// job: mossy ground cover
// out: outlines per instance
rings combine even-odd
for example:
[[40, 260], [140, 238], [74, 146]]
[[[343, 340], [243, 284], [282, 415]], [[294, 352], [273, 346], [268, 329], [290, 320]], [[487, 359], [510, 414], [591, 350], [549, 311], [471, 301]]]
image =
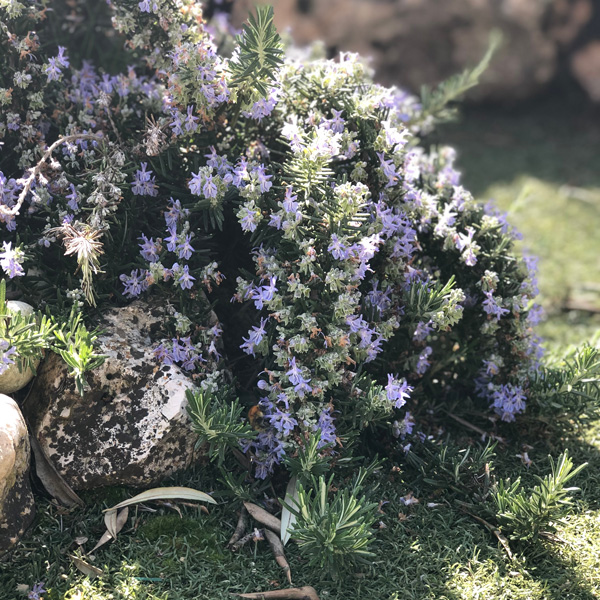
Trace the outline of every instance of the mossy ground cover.
[[[493, 535], [462, 508], [456, 497], [423, 482], [409, 464], [400, 465], [400, 473], [388, 462], [375, 482], [374, 498], [383, 502], [376, 531], [375, 560], [338, 581], [322, 578], [320, 573], [307, 569], [293, 542], [286, 549], [296, 585], [314, 585], [322, 599], [366, 598], [379, 600], [422, 599], [591, 599], [600, 596], [600, 423], [571, 437], [526, 436], [527, 426], [506, 429], [506, 444], [498, 446], [494, 463], [496, 477], [521, 477], [530, 484], [534, 474], [548, 472], [548, 454], [556, 456], [567, 447], [575, 463], [590, 463], [573, 484], [581, 487], [573, 514], [559, 525], [555, 539], [524, 545], [512, 544], [512, 561]], [[600, 150], [600, 128], [593, 129], [581, 111], [571, 110], [569, 120], [562, 119], [564, 108], [552, 102], [509, 113], [470, 111], [460, 125], [441, 130], [439, 140], [457, 146], [467, 186], [483, 201], [493, 197], [501, 209], [510, 209], [510, 219], [524, 234], [523, 246], [540, 256], [540, 285], [543, 303], [551, 315], [540, 330], [554, 346], [591, 339], [600, 324], [599, 316], [559, 310], [569, 291], [578, 293], [583, 284], [600, 284], [600, 239], [596, 233], [600, 219], [600, 172], [594, 160]], [[90, 550], [105, 530], [102, 510], [133, 494], [131, 490], [119, 488], [84, 494], [86, 508], [67, 512], [39, 496], [36, 524], [0, 568], [0, 598], [10, 600], [27, 597], [16, 587], [45, 581], [46, 600], [168, 599], [177, 600], [232, 598], [231, 592], [266, 590], [287, 584], [265, 543], [247, 545], [236, 555], [224, 549], [236, 523], [236, 505], [224, 497], [208, 513], [182, 505], [182, 517], [166, 505], [151, 513], [135, 507], [117, 541], [96, 550], [93, 564], [106, 574], [92, 581], [77, 570], [68, 556], [80, 552], [76, 539], [88, 538], [82, 548]], [[170, 483], [216, 492], [223, 488], [207, 468], [199, 468]], [[461, 447], [480, 442], [456, 430], [451, 438]], [[533, 465], [526, 469], [519, 456], [526, 449]], [[406, 505], [405, 498], [411, 495], [420, 502]], [[564, 189], [565, 184], [587, 193], [583, 194]]]

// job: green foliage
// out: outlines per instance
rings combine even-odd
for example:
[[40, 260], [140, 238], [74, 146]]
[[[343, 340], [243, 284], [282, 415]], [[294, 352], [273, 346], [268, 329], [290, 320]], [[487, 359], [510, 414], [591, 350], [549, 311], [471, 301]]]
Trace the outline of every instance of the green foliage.
[[208, 455], [211, 461], [217, 460], [219, 467], [223, 464], [228, 449], [238, 449], [240, 440], [254, 438], [256, 434], [245, 421], [241, 419], [243, 408], [237, 399], [231, 401], [229, 389], [216, 393], [210, 393], [204, 390], [187, 390], [186, 395], [188, 402], [188, 412], [192, 422], [193, 429], [199, 436], [197, 447], [207, 444], [208, 448]]
[[497, 518], [501, 525], [503, 531], [507, 531], [512, 539], [527, 541], [534, 541], [542, 534], [546, 534], [555, 530], [554, 523], [565, 513], [565, 508], [571, 504], [570, 492], [579, 490], [575, 487], [565, 487], [568, 482], [587, 466], [587, 462], [573, 469], [573, 463], [566, 450], [558, 459], [556, 464], [550, 456], [551, 468], [551, 473], [543, 478], [537, 477], [539, 484], [535, 486], [528, 496], [521, 489], [521, 481], [519, 477], [512, 483], [501, 479], [493, 493], [493, 497], [497, 510]]
[[425, 443], [417, 450], [408, 452], [407, 461], [418, 469], [421, 474], [423, 482], [437, 489], [445, 489], [459, 495], [476, 501], [485, 499], [486, 493], [489, 488], [495, 454], [496, 442], [488, 442], [485, 446], [471, 447], [461, 449], [452, 443], [445, 443], [440, 447], [433, 448], [430, 444]]
[[303, 481], [308, 481], [313, 477], [319, 477], [325, 475], [330, 468], [331, 458], [326, 451], [333, 445], [328, 443], [319, 449], [319, 443], [321, 440], [320, 430], [318, 432], [310, 436], [304, 445], [299, 447], [297, 453], [291, 456], [284, 456], [284, 462], [291, 475], [299, 477]]
[[449, 78], [440, 84], [433, 90], [427, 86], [423, 86], [421, 90], [421, 99], [423, 110], [423, 120], [432, 119], [436, 124], [451, 120], [455, 117], [457, 111], [448, 105], [461, 97], [464, 93], [478, 85], [480, 78], [487, 69], [494, 55], [502, 41], [502, 35], [497, 31], [493, 31], [490, 37], [488, 48], [480, 62], [473, 69], [466, 69], [461, 73]]
[[83, 395], [86, 386], [85, 373], [101, 365], [105, 357], [94, 352], [94, 345], [98, 335], [97, 331], [88, 331], [79, 312], [74, 307], [66, 322], [60, 322], [56, 317], [35, 312], [28, 314], [10, 309], [5, 301], [6, 283], [3, 279], [0, 283], [0, 339], [7, 341], [9, 346], [15, 346], [18, 357], [16, 363], [21, 371], [25, 369], [34, 369], [37, 362], [43, 355], [43, 350], [48, 349], [60, 355], [70, 368], [70, 374], [74, 377], [78, 391]]
[[6, 302], [6, 280], [1, 280], [0, 285], [0, 340], [4, 340], [8, 343], [8, 347], [15, 346], [17, 353], [16, 363], [20, 371], [31, 369], [35, 369], [36, 364], [43, 354], [43, 350], [50, 347], [57, 324], [53, 322], [51, 318], [33, 313], [29, 314], [10, 309]]
[[374, 383], [367, 377], [359, 376], [354, 383], [351, 393], [344, 397], [340, 398], [340, 404], [348, 408], [348, 412], [346, 418], [351, 425], [351, 430], [360, 431], [369, 426], [375, 426], [382, 425], [389, 422], [391, 417], [394, 413], [393, 407], [388, 400], [383, 386]]
[[377, 504], [369, 502], [359, 496], [369, 470], [361, 469], [349, 487], [335, 491], [331, 498], [328, 493], [332, 487], [333, 477], [326, 481], [325, 476], [311, 477], [312, 489], [308, 489], [298, 482], [297, 491], [298, 499], [296, 505], [285, 505], [296, 519], [291, 536], [298, 542], [301, 552], [307, 559], [309, 568], [321, 569], [334, 576], [338, 575], [340, 571], [359, 560], [372, 557], [373, 553], [368, 550], [373, 537], [371, 526]]
[[268, 93], [268, 86], [272, 83], [277, 69], [283, 62], [282, 57], [283, 51], [281, 39], [273, 23], [273, 6], [258, 6], [256, 16], [251, 14], [240, 35], [236, 37], [237, 47], [237, 52], [231, 60], [229, 67], [233, 76], [232, 87], [238, 90], [238, 98], [241, 102], [243, 109], [261, 97], [266, 97]]
[[428, 319], [439, 325], [440, 329], [445, 329], [457, 323], [462, 315], [462, 308], [458, 305], [464, 298], [464, 294], [459, 290], [455, 289], [455, 276], [451, 277], [444, 285], [439, 282], [433, 287], [426, 283], [422, 283], [412, 286], [406, 300], [406, 314], [413, 321]]
[[572, 347], [560, 356], [549, 357], [539, 373], [533, 376], [531, 384], [533, 392], [532, 396], [536, 403], [541, 417], [552, 423], [558, 419], [563, 424], [573, 419], [581, 423], [600, 415], [600, 350], [589, 345], [585, 345], [579, 348]]
[[104, 361], [105, 356], [95, 353], [94, 346], [98, 335], [98, 331], [89, 331], [82, 320], [81, 314], [73, 308], [68, 320], [64, 326], [54, 331], [55, 339], [53, 350], [59, 354], [71, 369], [70, 374], [74, 376], [78, 392], [83, 395], [86, 386], [85, 373], [99, 367]]

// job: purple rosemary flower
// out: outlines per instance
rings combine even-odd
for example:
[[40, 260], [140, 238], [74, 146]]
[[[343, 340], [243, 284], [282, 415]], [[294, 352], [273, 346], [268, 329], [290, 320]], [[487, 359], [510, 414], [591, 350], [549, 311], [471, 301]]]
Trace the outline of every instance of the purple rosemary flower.
[[278, 290], [277, 286], [276, 288], [277, 277], [272, 275], [269, 279], [269, 284], [261, 286], [253, 290], [250, 297], [254, 300], [256, 308], [260, 311], [263, 307], [265, 302], [273, 300], [274, 295]]
[[240, 208], [237, 214], [242, 230], [248, 232], [254, 232], [257, 228], [258, 225], [257, 220], [257, 211], [252, 209], [246, 205], [245, 205]]
[[268, 418], [271, 425], [281, 434], [286, 438], [291, 433], [298, 424], [297, 420], [292, 417], [288, 412], [280, 410], [279, 408], [275, 407], [273, 413]]
[[497, 365], [498, 360], [485, 359], [482, 361], [485, 368], [485, 375], [488, 377], [492, 377], [499, 373], [500, 369], [498, 363]]
[[322, 126], [336, 133], [340, 133], [340, 134], [344, 132], [345, 120], [341, 117], [342, 111], [338, 111], [332, 108], [332, 112], [333, 116], [331, 119], [323, 121]]
[[317, 445], [318, 449], [326, 445], [335, 443], [337, 435], [334, 423], [334, 418], [329, 407], [325, 407], [320, 413], [318, 422], [313, 428], [315, 431], [320, 430], [320, 440]]
[[192, 133], [196, 131], [198, 126], [197, 127], [197, 122], [200, 121], [198, 117], [194, 116], [193, 112], [195, 107], [192, 105], [187, 107], [187, 112], [185, 120], [185, 128], [188, 133]]
[[386, 160], [384, 153], [376, 153], [380, 160], [380, 167], [384, 175], [388, 180], [386, 188], [395, 186], [398, 184], [400, 175], [397, 170], [392, 160]]
[[178, 238], [177, 231], [175, 226], [169, 226], [167, 230], [170, 235], [164, 239], [167, 245], [167, 250], [170, 252], [175, 252], [178, 242]]
[[336, 234], [331, 234], [331, 242], [328, 247], [328, 250], [336, 260], [343, 260], [348, 259], [349, 253], [346, 247]]
[[71, 193], [65, 196], [68, 201], [68, 205], [75, 213], [79, 211], [79, 203], [78, 205], [79, 197], [77, 191], [74, 185], [71, 182], [70, 187]]
[[526, 405], [526, 396], [524, 390], [519, 386], [508, 384], [499, 387], [493, 394], [493, 406], [497, 414], [500, 414], [502, 421], [511, 422], [515, 420], [515, 415], [524, 412]]
[[192, 233], [187, 233], [184, 237], [183, 241], [179, 243], [176, 247], [176, 251], [179, 259], [183, 259], [188, 260], [191, 258], [194, 249], [191, 245], [191, 239], [193, 235]]
[[19, 248], [11, 249], [12, 242], [3, 242], [3, 249], [0, 253], [0, 266], [8, 276], [10, 279], [20, 276], [24, 276], [25, 272], [21, 265], [24, 259], [23, 253]]
[[189, 272], [189, 266], [185, 264], [182, 268], [176, 263], [172, 266], [172, 270], [176, 277], [175, 282], [180, 285], [181, 289], [191, 289], [193, 286], [193, 282], [196, 279]]
[[289, 364], [290, 367], [286, 374], [290, 382], [294, 387], [295, 392], [299, 394], [300, 397], [303, 397], [304, 393], [312, 391], [310, 387], [307, 384], [312, 380], [309, 378], [304, 378], [301, 368], [297, 366], [295, 357], [292, 357]]
[[486, 297], [482, 304], [484, 310], [487, 314], [496, 318], [496, 321], [499, 321], [501, 317], [509, 313], [509, 310], [501, 307], [493, 296], [493, 292], [491, 291], [485, 291], [484, 294]]
[[242, 156], [239, 162], [234, 169], [233, 173], [233, 177], [232, 181], [233, 185], [239, 189], [244, 186], [246, 182], [249, 178], [249, 174], [247, 169], [248, 165], [246, 158]]
[[28, 593], [28, 600], [43, 600], [41, 595], [46, 593], [46, 591], [43, 586], [44, 586], [44, 582], [37, 582], [34, 586]]
[[166, 224], [168, 228], [176, 227], [178, 222], [184, 216], [188, 216], [186, 215], [190, 212], [186, 209], [182, 210], [180, 200], [175, 200], [171, 197], [169, 201], [170, 205], [169, 210], [164, 212]]
[[57, 61], [61, 66], [66, 68], [70, 66], [69, 60], [67, 56], [65, 56], [66, 48], [67, 47], [62, 46], [58, 46], [58, 54], [56, 58]]
[[392, 432], [395, 438], [399, 438], [403, 440], [406, 436], [411, 434], [413, 430], [414, 426], [414, 422], [412, 419], [411, 413], [407, 411], [406, 415], [402, 421], [394, 421], [392, 425]]
[[156, 263], [159, 259], [159, 245], [154, 242], [153, 238], [148, 239], [143, 233], [139, 239], [143, 242], [139, 245], [141, 249], [140, 253], [143, 258], [150, 263]]
[[53, 81], [58, 81], [62, 73], [59, 65], [57, 64], [58, 60], [56, 57], [50, 57], [48, 60], [48, 65], [44, 68], [44, 72], [48, 75], [48, 82]]
[[432, 349], [430, 346], [426, 346], [422, 352], [419, 356], [418, 361], [416, 366], [416, 370], [417, 374], [422, 375], [427, 371], [431, 364], [428, 358], [432, 353]]
[[[265, 167], [263, 164], [259, 164], [253, 171], [256, 176], [257, 181], [259, 184], [261, 194], [269, 191], [272, 186], [272, 182], [270, 180], [272, 177], [272, 175], [267, 175], [265, 172]], [[286, 199], [288, 194], [286, 190]]]
[[129, 276], [125, 274], [120, 275], [119, 279], [123, 282], [124, 288], [123, 295], [130, 297], [136, 297], [149, 288], [147, 280], [148, 271], [135, 269], [131, 273]]
[[15, 346], [9, 346], [9, 342], [6, 340], [0, 340], [0, 376], [12, 365], [16, 363], [12, 360], [11, 356], [17, 356], [17, 351]]
[[268, 225], [271, 227], [273, 227], [279, 230], [282, 228], [282, 215], [280, 214], [275, 213], [270, 216], [270, 219]]
[[248, 338], [243, 338], [244, 343], [239, 346], [245, 353], [255, 355], [254, 348], [260, 344], [266, 334], [265, 326], [269, 319], [268, 318], [261, 318], [260, 325], [258, 326], [253, 326], [249, 333]]
[[180, 112], [174, 109], [171, 113], [172, 121], [168, 124], [171, 129], [174, 136], [180, 136], [184, 134], [183, 123], [181, 118], [182, 116]]
[[387, 398], [390, 402], [394, 402], [394, 408], [400, 408], [406, 404], [406, 402], [410, 397], [410, 395], [414, 388], [407, 383], [405, 379], [399, 380], [391, 374], [388, 374], [388, 383], [385, 389]]
[[136, 171], [132, 185], [132, 190], [134, 195], [157, 196], [158, 194], [157, 186], [155, 182], [155, 178], [152, 174], [151, 170], [147, 170], [147, 162], [141, 162], [141, 169]]
[[143, 0], [138, 3], [138, 6], [141, 12], [145, 12], [149, 13], [158, 11], [158, 6], [156, 2], [151, 2], [151, 0]]

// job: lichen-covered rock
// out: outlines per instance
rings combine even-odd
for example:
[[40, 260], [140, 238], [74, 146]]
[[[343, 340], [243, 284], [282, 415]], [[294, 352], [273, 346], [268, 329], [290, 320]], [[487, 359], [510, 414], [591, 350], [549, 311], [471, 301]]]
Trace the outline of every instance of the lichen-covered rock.
[[50, 355], [40, 368], [27, 404], [27, 411], [34, 434], [58, 471], [73, 489], [87, 489], [116, 484], [139, 486], [151, 485], [178, 470], [188, 467], [193, 459], [196, 437], [190, 427], [186, 410], [186, 390], [194, 387], [191, 380], [177, 365], [159, 365], [151, 348], [165, 318], [164, 308], [137, 301], [128, 306], [108, 311], [101, 326], [105, 333], [99, 338], [99, 352], [107, 356], [103, 365], [86, 376], [89, 386], [83, 397], [79, 394], [64, 362], [56, 355]]
[[12, 549], [33, 519], [35, 512], [35, 507], [29, 479], [30, 459], [30, 447], [26, 423], [18, 406], [13, 399], [0, 393], [0, 555]]

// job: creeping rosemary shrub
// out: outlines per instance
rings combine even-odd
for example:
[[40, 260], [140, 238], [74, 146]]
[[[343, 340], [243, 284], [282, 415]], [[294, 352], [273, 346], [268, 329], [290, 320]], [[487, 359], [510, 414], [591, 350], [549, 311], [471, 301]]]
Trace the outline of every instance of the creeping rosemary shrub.
[[[271, 9], [260, 9], [235, 41], [222, 19], [206, 25], [199, 3], [189, 0], [114, 0], [104, 3], [0, 0], [0, 219], [3, 229], [0, 262], [12, 291], [65, 319], [73, 306], [91, 320], [101, 308], [151, 294], [160, 294], [171, 311], [163, 342], [155, 347], [156, 361], [179, 364], [201, 388], [203, 401], [195, 406], [196, 426], [223, 462], [219, 439], [251, 456], [255, 478], [265, 478], [312, 443], [316, 464], [327, 465], [358, 454], [364, 441], [385, 449], [404, 446], [413, 429], [415, 409], [425, 405], [474, 406], [509, 422], [525, 410], [533, 379], [540, 389], [548, 386], [540, 371], [541, 350], [532, 328], [539, 317], [533, 263], [514, 254], [515, 233], [501, 214], [479, 204], [461, 185], [452, 148], [422, 146], [421, 137], [448, 114], [447, 102], [474, 84], [488, 60], [419, 100], [399, 90], [376, 85], [358, 56], [344, 52], [334, 61], [284, 46], [273, 26]], [[263, 417], [255, 429], [215, 421], [216, 417], [239, 419], [241, 410], [227, 410], [233, 388], [244, 406], [258, 405]], [[96, 47], [108, 48], [103, 65], [89, 61]], [[1, 367], [19, 350], [0, 346]], [[219, 317], [219, 324], [204, 326], [211, 304]], [[553, 370], [551, 396], [566, 383]]]

